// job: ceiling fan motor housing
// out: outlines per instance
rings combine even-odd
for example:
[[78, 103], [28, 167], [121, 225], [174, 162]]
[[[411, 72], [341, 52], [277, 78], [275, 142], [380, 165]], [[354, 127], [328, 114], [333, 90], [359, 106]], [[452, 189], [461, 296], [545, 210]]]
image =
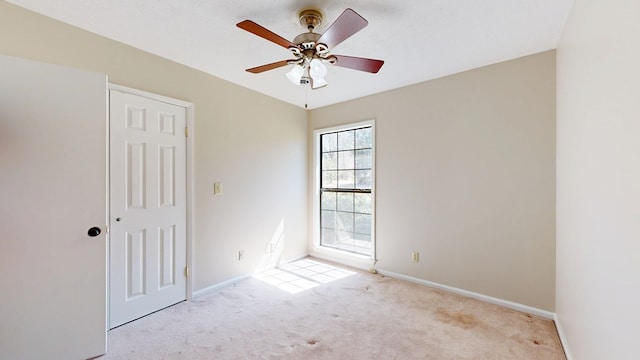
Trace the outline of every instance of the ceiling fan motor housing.
[[310, 32], [306, 32], [308, 33], [303, 33], [299, 35], [294, 38], [293, 43], [294, 43], [300, 46], [304, 49], [311, 47], [312, 48], [313, 46], [321, 36], [321, 35], [316, 33]]

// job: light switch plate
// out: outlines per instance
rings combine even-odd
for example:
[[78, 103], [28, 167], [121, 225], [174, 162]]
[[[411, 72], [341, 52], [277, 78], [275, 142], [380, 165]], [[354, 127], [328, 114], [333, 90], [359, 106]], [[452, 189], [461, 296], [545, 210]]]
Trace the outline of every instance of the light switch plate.
[[214, 182], [214, 195], [218, 195], [222, 193], [222, 183], [220, 182]]

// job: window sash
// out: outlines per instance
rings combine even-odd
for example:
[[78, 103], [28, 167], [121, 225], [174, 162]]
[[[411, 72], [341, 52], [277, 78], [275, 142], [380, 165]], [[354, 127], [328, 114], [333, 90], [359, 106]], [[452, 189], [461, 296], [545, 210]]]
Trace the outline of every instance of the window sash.
[[[372, 167], [372, 149], [373, 139], [370, 139], [366, 147], [358, 143], [357, 132], [367, 129], [372, 132], [372, 125], [350, 129], [342, 130], [320, 134], [320, 151], [319, 164], [320, 172], [319, 187], [322, 192], [325, 189], [342, 189], [353, 191], [367, 190], [371, 193], [371, 181], [373, 176]], [[369, 157], [368, 166], [362, 166], [358, 160], [358, 155], [369, 149]], [[343, 136], [343, 138], [353, 138], [353, 148], [347, 143], [340, 143], [341, 135], [348, 133], [353, 133], [353, 136]], [[359, 186], [359, 176], [357, 175], [367, 171], [371, 171], [365, 184]], [[325, 175], [332, 177], [336, 186], [325, 186]], [[351, 159], [351, 166], [341, 166], [344, 160], [341, 155]], [[334, 158], [333, 164], [329, 165], [325, 164], [325, 156]], [[341, 179], [340, 175], [346, 175], [348, 180]], [[341, 187], [341, 182], [345, 185]], [[326, 142], [330, 144], [325, 146]]]

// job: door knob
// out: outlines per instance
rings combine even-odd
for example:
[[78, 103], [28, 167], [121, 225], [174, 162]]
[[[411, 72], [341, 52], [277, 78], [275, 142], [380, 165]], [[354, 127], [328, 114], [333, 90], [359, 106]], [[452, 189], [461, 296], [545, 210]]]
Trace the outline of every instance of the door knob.
[[88, 235], [91, 237], [95, 237], [101, 234], [101, 229], [97, 227], [93, 227], [88, 230]]

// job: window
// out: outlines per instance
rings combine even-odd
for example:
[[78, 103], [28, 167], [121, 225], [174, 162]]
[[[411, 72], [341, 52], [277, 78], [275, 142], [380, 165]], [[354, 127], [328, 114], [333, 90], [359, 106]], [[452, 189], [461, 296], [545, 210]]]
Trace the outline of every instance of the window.
[[317, 145], [319, 149], [318, 166], [320, 170], [318, 175], [319, 213], [319, 245], [321, 246], [373, 257], [374, 253], [373, 238], [373, 198], [372, 189], [374, 180], [373, 163], [373, 129], [370, 122], [369, 125], [319, 133]]

